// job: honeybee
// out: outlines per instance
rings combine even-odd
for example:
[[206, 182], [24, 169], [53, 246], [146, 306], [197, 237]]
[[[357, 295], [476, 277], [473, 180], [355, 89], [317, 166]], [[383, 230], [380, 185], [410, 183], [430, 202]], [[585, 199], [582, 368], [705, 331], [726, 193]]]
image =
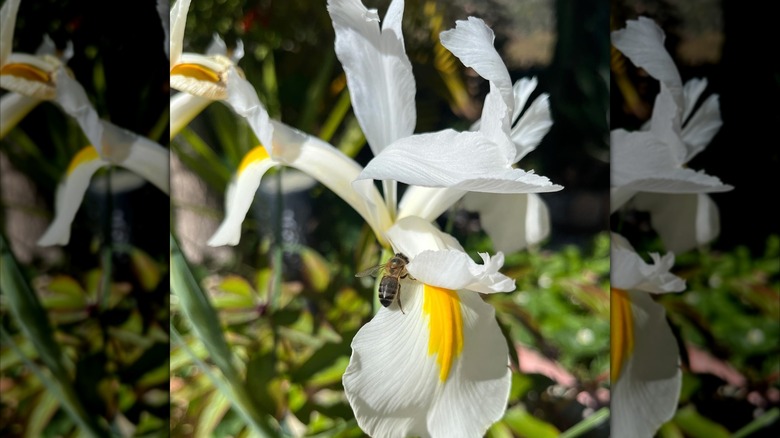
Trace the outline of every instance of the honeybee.
[[400, 279], [409, 277], [406, 267], [410, 260], [403, 253], [397, 253], [384, 263], [365, 270], [356, 274], [355, 277], [360, 277], [371, 276], [376, 277], [379, 272], [383, 272], [378, 291], [380, 303], [385, 307], [389, 307], [396, 298], [398, 301], [399, 307], [404, 314], [402, 307], [400, 293]]

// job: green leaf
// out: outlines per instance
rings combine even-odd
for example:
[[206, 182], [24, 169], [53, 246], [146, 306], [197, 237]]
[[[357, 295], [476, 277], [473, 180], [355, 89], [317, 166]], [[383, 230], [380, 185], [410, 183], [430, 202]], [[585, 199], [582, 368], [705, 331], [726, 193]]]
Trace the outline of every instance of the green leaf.
[[198, 416], [197, 426], [194, 437], [199, 438], [211, 437], [216, 427], [220, 422], [230, 407], [230, 402], [220, 391], [213, 391]]
[[24, 434], [25, 438], [37, 438], [43, 436], [43, 432], [49, 423], [59, 407], [59, 401], [51, 392], [43, 391], [37, 401], [28, 419], [26, 429]]
[[519, 436], [523, 436], [539, 438], [556, 438], [560, 436], [560, 432], [552, 425], [541, 420], [537, 419], [520, 407], [515, 407], [506, 411], [502, 421], [515, 433]]
[[703, 416], [696, 410], [694, 406], [690, 405], [678, 410], [672, 421], [688, 436], [692, 438], [727, 438], [731, 437], [731, 433], [723, 426]]

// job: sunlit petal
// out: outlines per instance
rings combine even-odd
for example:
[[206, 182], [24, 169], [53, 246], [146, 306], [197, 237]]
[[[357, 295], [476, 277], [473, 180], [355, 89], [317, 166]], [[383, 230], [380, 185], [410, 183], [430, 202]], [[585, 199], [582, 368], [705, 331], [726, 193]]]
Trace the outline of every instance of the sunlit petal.
[[549, 131], [553, 123], [549, 107], [549, 100], [547, 95], [543, 94], [536, 98], [520, 119], [511, 129], [510, 136], [516, 147], [517, 151], [514, 161], [519, 161], [538, 146], [544, 137]]
[[478, 212], [482, 228], [491, 239], [495, 250], [507, 253], [518, 251], [530, 245], [538, 244], [549, 236], [550, 230], [550, 218], [547, 206], [540, 196], [532, 193], [524, 194], [504, 194], [468, 193], [463, 199], [463, 208], [470, 211]]
[[718, 192], [730, 190], [734, 187], [724, 184], [716, 177], [687, 168], [682, 168], [677, 165], [665, 144], [660, 142], [653, 133], [644, 131], [630, 132], [620, 129], [611, 131], [612, 158], [611, 175], [611, 183], [613, 187], [623, 187], [638, 191], [666, 193], [677, 193]]
[[630, 243], [621, 235], [612, 232], [611, 239], [611, 268], [610, 272], [611, 287], [626, 290], [636, 290], [644, 292], [659, 293], [679, 292], [685, 289], [685, 281], [670, 272], [674, 264], [675, 256], [670, 252], [662, 256], [656, 253], [651, 253], [652, 264], [645, 262], [640, 255], [636, 253]]
[[468, 192], [452, 188], [446, 188], [414, 186], [408, 186], [399, 204], [398, 215], [398, 219], [409, 216], [416, 216], [429, 221], [434, 221], [443, 213], [451, 207]]
[[711, 142], [713, 138], [719, 131], [723, 123], [721, 117], [719, 99], [719, 95], [710, 95], [702, 104], [684, 126], [682, 130], [682, 138], [688, 148], [688, 152], [687, 161], [703, 150]]
[[70, 237], [71, 225], [82, 202], [93, 174], [103, 167], [110, 164], [101, 159], [95, 147], [89, 146], [79, 151], [71, 161], [67, 170], [55, 193], [55, 217], [45, 232], [38, 241], [38, 245], [42, 246], [63, 245], [67, 244]]
[[4, 66], [7, 62], [12, 52], [13, 38], [16, 18], [20, 2], [20, 0], [6, 0], [2, 7], [0, 7], [0, 67]]
[[501, 418], [505, 410], [510, 384], [510, 375], [506, 342], [495, 320], [493, 308], [482, 301], [478, 295], [470, 292], [457, 292], [427, 286], [408, 280], [402, 280], [403, 313], [394, 308], [382, 308], [374, 318], [359, 331], [352, 342], [353, 354], [343, 378], [345, 392], [361, 428], [370, 436], [402, 437], [413, 436], [482, 436], [490, 425]]
[[397, 220], [387, 232], [387, 237], [396, 252], [400, 252], [404, 254], [411, 260], [424, 251], [435, 250], [458, 250], [465, 253], [463, 248], [457, 240], [450, 235], [439, 230], [433, 223], [414, 216], [410, 216]]
[[172, 97], [170, 101], [170, 139], [172, 139], [213, 101], [206, 98], [183, 92], [181, 92]]
[[666, 194], [640, 193], [635, 197], [633, 206], [638, 210], [650, 212], [651, 225], [660, 237], [666, 249], [676, 253], [680, 253], [703, 246], [711, 242], [719, 235], [720, 229], [719, 211], [717, 206], [707, 194]]
[[263, 146], [257, 146], [245, 155], [236, 174], [229, 183], [225, 199], [225, 217], [217, 230], [208, 242], [208, 246], [238, 245], [241, 233], [241, 225], [244, 220], [259, 187], [263, 175], [270, 169], [279, 163], [271, 159]]
[[416, 124], [415, 85], [411, 64], [405, 52], [402, 30], [403, 0], [392, 0], [380, 29], [377, 11], [368, 9], [358, 0], [329, 0], [328, 6], [336, 36], [335, 50], [345, 72], [354, 111], [374, 155], [378, 155], [386, 146], [398, 139], [412, 134]]
[[[612, 382], [611, 407], [611, 435], [618, 437], [628, 436], [640, 438], [652, 438], [662, 424], [671, 419], [677, 409], [682, 379], [679, 363], [679, 353], [676, 340], [666, 319], [664, 307], [653, 301], [647, 293], [636, 291], [628, 291], [624, 297], [630, 301], [630, 319], [633, 324], [633, 350], [628, 354], [619, 371], [617, 380]], [[613, 306], [613, 311], [627, 306]]]
[[227, 76], [227, 96], [225, 103], [229, 106], [239, 115], [246, 119], [252, 129], [260, 141], [273, 155], [274, 151], [270, 150], [269, 145], [273, 145], [273, 130], [268, 113], [260, 101], [254, 88], [248, 81], [240, 76], [235, 68], [231, 67], [228, 71]]
[[184, 33], [186, 26], [186, 20], [191, 0], [175, 0], [170, 12], [170, 24], [171, 28], [170, 41], [170, 68], [179, 63], [183, 50]]
[[638, 20], [628, 20], [625, 28], [611, 32], [612, 44], [635, 65], [645, 70], [649, 75], [665, 84], [669, 89], [677, 106], [681, 111], [684, 106], [682, 81], [674, 61], [664, 46], [665, 36], [664, 32], [653, 20], [640, 16]]
[[102, 158], [111, 163], [130, 169], [156, 186], [165, 193], [169, 193], [169, 151], [160, 145], [144, 137], [99, 118], [97, 113], [88, 98], [83, 88], [75, 79], [70, 78], [62, 68], [57, 75], [57, 102], [66, 113], [75, 118], [84, 133]]
[[417, 254], [407, 266], [409, 273], [418, 280], [431, 285], [448, 289], [465, 289], [481, 293], [508, 292], [515, 290], [515, 282], [498, 271], [503, 266], [504, 256], [499, 252], [492, 258], [486, 253], [479, 253], [484, 263], [480, 265], [474, 262], [468, 254], [460, 250], [428, 250]]
[[0, 99], [0, 139], [4, 138], [24, 117], [42, 101], [38, 99], [12, 92], [3, 95]]
[[397, 141], [368, 163], [359, 178], [364, 179], [369, 178], [379, 180], [392, 179], [409, 184], [431, 187], [450, 187], [462, 190], [501, 193], [547, 192], [561, 190], [561, 186], [552, 184], [548, 178], [510, 167], [498, 146], [479, 133], [446, 130], [438, 132], [414, 135]]

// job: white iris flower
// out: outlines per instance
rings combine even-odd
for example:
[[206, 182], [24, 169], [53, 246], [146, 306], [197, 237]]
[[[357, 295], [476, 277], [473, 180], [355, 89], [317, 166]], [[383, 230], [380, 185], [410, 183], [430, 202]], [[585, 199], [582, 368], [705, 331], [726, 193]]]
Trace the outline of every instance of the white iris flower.
[[650, 76], [660, 81], [660, 91], [655, 100], [652, 117], [643, 130], [632, 132], [617, 128], [611, 132], [612, 165], [611, 170], [612, 198], [611, 207], [614, 212], [633, 198], [633, 208], [651, 212], [652, 226], [658, 233], [667, 249], [679, 253], [708, 243], [719, 234], [719, 213], [716, 205], [706, 193], [730, 191], [733, 187], [723, 183], [716, 177], [689, 168], [685, 165], [707, 146], [722, 125], [717, 95], [711, 95], [693, 111], [707, 84], [706, 79], [693, 79], [684, 84], [671, 57], [664, 47], [665, 33], [651, 19], [641, 17], [627, 22], [626, 28], [611, 33], [613, 45], [637, 66], [644, 69]]
[[[480, 122], [469, 132], [444, 131], [416, 135], [415, 84], [402, 33], [403, 1], [393, 0], [381, 25], [377, 12], [366, 8], [359, 0], [331, 1], [327, 3], [336, 34], [336, 53], [345, 71], [354, 111], [375, 158], [364, 168], [328, 143], [269, 118], [254, 89], [232, 66], [227, 69], [225, 103], [247, 120], [262, 144], [247, 153], [226, 190], [226, 217], [208, 243], [213, 246], [239, 243], [242, 224], [263, 175], [272, 167], [282, 165], [302, 170], [339, 195], [366, 220], [383, 246], [408, 257], [408, 276], [400, 280], [403, 312], [397, 302], [379, 310], [375, 317], [358, 332], [353, 342], [353, 354], [342, 382], [360, 427], [372, 436], [480, 436], [505, 413], [510, 384], [508, 348], [491, 308], [478, 294], [514, 291], [514, 281], [500, 273], [504, 254], [480, 254], [483, 264], [476, 264], [454, 238], [437, 230], [431, 222], [469, 192], [505, 196], [503, 205], [509, 212], [530, 214], [532, 224], [513, 229], [524, 235], [507, 246], [516, 249], [545, 235], [546, 210], [537, 198], [528, 198], [527, 194], [561, 190], [546, 178], [513, 166], [538, 144], [551, 125], [546, 95], [540, 96], [520, 115], [537, 81], [521, 80], [513, 87], [506, 67], [493, 46], [493, 31], [478, 18], [458, 22], [456, 28], [441, 34], [446, 47], [491, 83]], [[410, 185], [398, 203], [397, 181]], [[487, 211], [482, 200], [475, 198], [469, 208]], [[507, 229], [500, 221], [487, 219], [484, 226]], [[382, 194], [373, 183], [373, 179], [382, 180]], [[526, 196], [519, 202], [509, 197], [517, 195]]]
[[[75, 119], [91, 144], [81, 150], [73, 157], [63, 178], [58, 186], [55, 198], [55, 218], [38, 243], [43, 246], [68, 244], [70, 235], [70, 226], [83, 199], [93, 174], [103, 167], [114, 165], [126, 168], [141, 176], [167, 194], [169, 187], [168, 175], [169, 159], [168, 150], [148, 139], [101, 119], [89, 100], [82, 86], [72, 77], [62, 60], [51, 55], [54, 44], [46, 41], [37, 55], [12, 53], [11, 48], [19, 0], [8, 0], [0, 10], [0, 21], [2, 25], [0, 36], [0, 86], [11, 91], [9, 99], [16, 114], [9, 116], [18, 122], [23, 117], [22, 112], [31, 110], [36, 103], [47, 100], [56, 104], [67, 114]], [[3, 134], [9, 130], [11, 125], [4, 123]]]
[[653, 264], [646, 263], [623, 236], [613, 233], [611, 237], [611, 407], [611, 435], [618, 437], [652, 438], [662, 424], [671, 419], [676, 411], [682, 381], [679, 353], [676, 340], [666, 319], [664, 307], [653, 300], [650, 294], [657, 294], [684, 291], [686, 282], [669, 272], [674, 263], [674, 254], [670, 252], [663, 256], [651, 254]]

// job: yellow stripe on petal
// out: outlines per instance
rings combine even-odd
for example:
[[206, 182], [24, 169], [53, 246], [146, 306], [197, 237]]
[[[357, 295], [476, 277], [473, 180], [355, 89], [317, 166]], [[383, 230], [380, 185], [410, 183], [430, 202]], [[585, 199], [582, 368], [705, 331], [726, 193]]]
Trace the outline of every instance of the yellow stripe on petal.
[[69, 175], [79, 166], [82, 164], [93, 160], [99, 158], [99, 155], [97, 151], [94, 147], [90, 145], [85, 147], [78, 152], [70, 162], [66, 172]]
[[270, 158], [269, 154], [263, 146], [257, 146], [248, 152], [243, 158], [240, 164], [238, 169], [238, 173], [241, 174], [245, 168], [254, 163], [262, 161]]
[[634, 332], [633, 315], [631, 307], [631, 302], [627, 292], [621, 289], [612, 288], [610, 295], [610, 346], [611, 350], [610, 361], [610, 373], [612, 383], [616, 382], [627, 360], [633, 352], [635, 336]]
[[29, 64], [15, 63], [11, 63], [0, 68], [0, 75], [8, 75], [17, 77], [37, 82], [47, 83], [50, 82], [50, 77], [47, 72]]
[[198, 80], [206, 81], [215, 83], [220, 82], [221, 79], [218, 73], [199, 64], [183, 63], [174, 66], [170, 71], [170, 75], [180, 75], [192, 78]]
[[430, 331], [428, 354], [432, 355], [436, 354], [436, 360], [440, 368], [439, 378], [442, 382], [446, 381], [455, 358], [459, 356], [463, 348], [463, 324], [459, 297], [455, 291], [424, 284], [424, 296], [423, 311], [429, 318], [429, 333]]

